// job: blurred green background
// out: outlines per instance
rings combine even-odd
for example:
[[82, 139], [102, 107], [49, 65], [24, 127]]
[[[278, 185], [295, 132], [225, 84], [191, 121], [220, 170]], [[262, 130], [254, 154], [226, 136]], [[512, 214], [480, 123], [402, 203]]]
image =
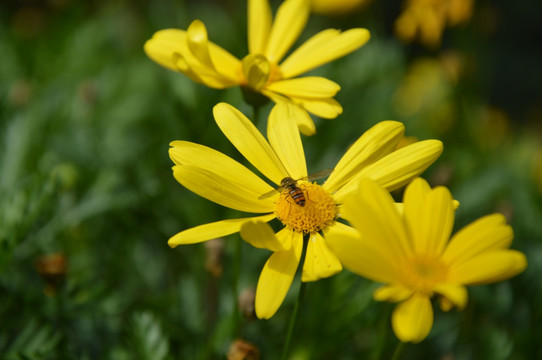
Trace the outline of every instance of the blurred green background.
[[[170, 27], [186, 28], [196, 17], [206, 23], [210, 39], [240, 57], [246, 54], [246, 1], [201, 1], [162, 0], [150, 1], [3, 0], [0, 11], [0, 359], [223, 359], [238, 336], [258, 347], [262, 359], [276, 359], [280, 353], [299, 280], [272, 320], [256, 321], [249, 315], [236, 320], [233, 310], [238, 299], [232, 290], [232, 257], [237, 236], [212, 243], [168, 248], [167, 239], [184, 228], [241, 215], [196, 196], [174, 181], [167, 151], [170, 140], [189, 140], [209, 146], [242, 160], [214, 123], [211, 110], [216, 103], [225, 100], [250, 115], [238, 88], [220, 91], [195, 84], [183, 76], [161, 68], [146, 57], [141, 46], [155, 31]], [[353, 54], [314, 71], [339, 83], [342, 89], [337, 98], [345, 112], [335, 120], [317, 120], [317, 135], [303, 139], [310, 172], [333, 166], [347, 148], [362, 132], [383, 119], [404, 121], [408, 135], [419, 139], [438, 138], [444, 142], [444, 154], [424, 175], [432, 185], [446, 184], [461, 204], [456, 216], [456, 229], [484, 215], [497, 211], [506, 214], [516, 233], [512, 247], [524, 251], [530, 264], [524, 273], [504, 283], [469, 288], [470, 303], [464, 312], [436, 313], [432, 333], [422, 344], [406, 346], [403, 359], [542, 359], [542, 281], [542, 91], [541, 2], [476, 1], [469, 20], [444, 30], [440, 44], [428, 46], [416, 41], [406, 45], [394, 35], [394, 24], [405, 5], [400, 1], [375, 1], [345, 17], [313, 15], [300, 41], [325, 28], [367, 27], [373, 34], [369, 43]], [[389, 322], [392, 305], [373, 302], [371, 295], [376, 285], [343, 270], [339, 275], [308, 285], [292, 345], [292, 359], [389, 359], [397, 343]], [[269, 252], [243, 244], [240, 290], [250, 295]]]

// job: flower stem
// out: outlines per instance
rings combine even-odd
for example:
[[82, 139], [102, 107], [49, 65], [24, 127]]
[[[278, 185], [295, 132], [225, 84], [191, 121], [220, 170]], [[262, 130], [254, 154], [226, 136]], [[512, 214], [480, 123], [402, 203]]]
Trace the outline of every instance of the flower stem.
[[[286, 360], [288, 355], [291, 341], [297, 318], [299, 308], [304, 296], [305, 291], [307, 283], [301, 281], [298, 294], [290, 320], [281, 358], [281, 360]], [[304, 264], [304, 260], [309, 236], [305, 235], [303, 239], [303, 248], [300, 262], [301, 266]]]
[[399, 360], [403, 351], [405, 347], [406, 343], [399, 341], [395, 350], [392, 356], [391, 360]]

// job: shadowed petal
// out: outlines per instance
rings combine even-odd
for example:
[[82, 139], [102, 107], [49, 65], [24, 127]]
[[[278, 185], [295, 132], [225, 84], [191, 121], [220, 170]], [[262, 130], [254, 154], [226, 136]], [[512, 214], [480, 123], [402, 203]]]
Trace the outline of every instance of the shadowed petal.
[[378, 301], [399, 302], [403, 301], [409, 298], [413, 293], [413, 291], [404, 287], [400, 285], [394, 285], [389, 285], [383, 286], [375, 290], [373, 294], [373, 298]]
[[[408, 203], [405, 205], [408, 223], [414, 244], [417, 253], [428, 254], [433, 254], [439, 257], [444, 250], [450, 237], [454, 221], [454, 212], [451, 194], [447, 188], [443, 187], [437, 187], [428, 194], [419, 199], [413, 199], [410, 195], [408, 200], [420, 203], [414, 209], [410, 208]], [[413, 209], [417, 213], [412, 213]]]
[[175, 235], [168, 240], [168, 245], [173, 248], [179, 245], [198, 243], [232, 234], [240, 231], [243, 224], [249, 221], [269, 221], [276, 217], [275, 214], [267, 214], [267, 215], [245, 218], [224, 220], [212, 223], [209, 223], [185, 230]]
[[256, 315], [261, 319], [268, 319], [274, 315], [282, 303], [290, 287], [297, 269], [300, 260], [302, 248], [302, 233], [296, 233], [300, 235], [293, 244], [290, 250], [281, 251], [273, 253], [264, 266], [259, 278], [256, 291], [255, 304]]
[[496, 250], [485, 254], [479, 255], [464, 262], [452, 264], [448, 275], [449, 282], [458, 283], [468, 285], [476, 285], [492, 283], [508, 279], [522, 272], [527, 267], [527, 261], [525, 255], [519, 251], [511, 250]]
[[439, 303], [442, 310], [445, 311], [449, 311], [452, 306], [456, 306], [459, 310], [463, 310], [467, 303], [468, 298], [468, 294], [466, 289], [464, 286], [455, 284], [446, 283], [435, 286], [434, 291], [439, 294], [443, 296], [446, 300], [440, 299]]
[[279, 251], [285, 250], [282, 244], [277, 238], [273, 230], [270, 225], [266, 222], [256, 221], [247, 221], [242, 225], [241, 230], [241, 237], [248, 243], [257, 248], [262, 248], [270, 250], [274, 252]]
[[353, 225], [356, 229], [360, 231], [365, 241], [373, 243], [375, 247], [381, 249], [382, 253], [393, 262], [400, 263], [404, 258], [412, 253], [413, 248], [403, 219], [398, 213], [393, 200], [390, 194], [375, 182], [369, 179], [362, 179], [359, 183], [358, 191], [352, 194], [345, 202], [343, 208], [342, 216]]
[[413, 295], [412, 297], [398, 305], [393, 312], [392, 317], [392, 325], [395, 333], [401, 342], [409, 342], [418, 343], [425, 339], [428, 335], [432, 327], [433, 321], [433, 312], [430, 300], [428, 297], [420, 295]]
[[317, 233], [312, 233], [307, 246], [307, 252], [304, 261], [302, 276], [302, 281], [305, 282], [314, 281], [334, 275], [342, 270], [342, 266], [339, 260], [333, 252], [327, 247], [326, 242], [322, 236]]
[[336, 255], [344, 267], [357, 274], [377, 282], [386, 283], [393, 283], [398, 281], [397, 273], [398, 275], [397, 263], [386, 253], [387, 249], [379, 246], [378, 242], [370, 241], [362, 238], [359, 232], [351, 227], [341, 223], [337, 222], [332, 226], [328, 227], [324, 231], [326, 242], [331, 251]]
[[487, 251], [508, 248], [512, 242], [513, 236], [513, 231], [511, 227], [506, 224], [506, 218], [501, 214], [493, 214], [481, 218], [468, 225], [456, 233], [452, 238], [442, 258], [446, 263], [456, 263], [463, 262]]

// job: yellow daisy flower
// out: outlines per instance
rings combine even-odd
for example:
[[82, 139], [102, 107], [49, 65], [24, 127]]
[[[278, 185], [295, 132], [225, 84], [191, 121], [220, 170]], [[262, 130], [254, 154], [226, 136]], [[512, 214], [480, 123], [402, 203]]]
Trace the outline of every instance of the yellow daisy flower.
[[271, 9], [267, 0], [248, 0], [248, 55], [240, 60], [224, 49], [209, 41], [205, 25], [199, 20], [193, 21], [186, 31], [178, 29], [167, 29], [156, 32], [144, 45], [144, 50], [150, 58], [162, 66], [184, 74], [194, 81], [212, 88], [221, 89], [240, 85], [250, 93], [261, 94], [275, 102], [292, 101], [299, 106], [297, 119], [300, 130], [307, 135], [315, 133], [314, 124], [307, 111], [323, 118], [336, 118], [342, 111], [342, 106], [333, 98], [341, 87], [334, 82], [322, 77], [312, 76], [298, 78], [299, 75], [350, 53], [362, 46], [369, 40], [370, 35], [368, 30], [359, 28], [342, 32], [335, 29], [327, 29], [316, 34], [284, 59], [285, 55], [298, 38], [307, 23], [310, 11], [310, 0], [287, 0], [279, 7], [274, 23], [272, 17]]
[[405, 191], [403, 211], [399, 211], [388, 192], [375, 182], [368, 179], [361, 179], [359, 189], [346, 200], [342, 210], [350, 223], [360, 232], [356, 235], [330, 238], [328, 243], [346, 268], [369, 279], [385, 284], [374, 292], [374, 299], [381, 301], [399, 302], [392, 315], [392, 327], [397, 337], [403, 342], [419, 342], [426, 338], [432, 327], [433, 322], [432, 297], [436, 296], [442, 310], [447, 311], [455, 306], [462, 310], [467, 302], [467, 292], [465, 285], [487, 284], [504, 280], [521, 273], [528, 265], [523, 253], [509, 249], [513, 236], [513, 231], [501, 214], [488, 215], [463, 228], [450, 238], [454, 222], [454, 209], [453, 200], [448, 189], [442, 186], [431, 189], [425, 180], [418, 178], [411, 182]]
[[[224, 154], [202, 145], [184, 141], [172, 141], [169, 153], [174, 164], [173, 174], [177, 181], [193, 192], [218, 204], [237, 210], [261, 215], [220, 221], [199, 226], [180, 232], [169, 239], [168, 243], [171, 247], [201, 242], [242, 231], [242, 237], [255, 247], [268, 249], [274, 252], [265, 265], [260, 277], [256, 294], [256, 312], [259, 318], [269, 318], [275, 313], [286, 295], [294, 276], [300, 260], [304, 234], [310, 237], [303, 269], [302, 281], [312, 281], [332, 275], [342, 270], [341, 262], [328, 248], [326, 239], [321, 234], [339, 236], [356, 230], [335, 220], [342, 216], [340, 206], [357, 188], [356, 183], [363, 177], [369, 177], [389, 190], [399, 188], [421, 173], [436, 160], [442, 151], [442, 143], [437, 140], [420, 141], [395, 151], [396, 145], [403, 137], [404, 127], [400, 122], [384, 121], [371, 128], [354, 143], [340, 160], [323, 186], [303, 180], [296, 182], [305, 199], [304, 207], [293, 199], [286, 189], [271, 196], [261, 196], [272, 192], [274, 188], [244, 166]], [[268, 118], [267, 141], [247, 117], [233, 107], [225, 103], [220, 103], [213, 108], [215, 121], [229, 140], [253, 166], [278, 187], [284, 178], [300, 179], [308, 176], [300, 134], [293, 118], [297, 114], [291, 103], [279, 103], [272, 110]], [[277, 218], [285, 227], [275, 235], [266, 223]]]

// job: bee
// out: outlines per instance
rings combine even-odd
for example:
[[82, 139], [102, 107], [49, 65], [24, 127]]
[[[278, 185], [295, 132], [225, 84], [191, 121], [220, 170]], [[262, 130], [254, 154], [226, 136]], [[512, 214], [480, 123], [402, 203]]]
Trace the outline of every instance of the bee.
[[326, 177], [333, 171], [333, 168], [322, 170], [308, 176], [303, 177], [295, 180], [290, 177], [286, 177], [281, 180], [280, 186], [260, 196], [259, 199], [264, 199], [284, 190], [288, 191], [289, 195], [294, 201], [298, 205], [302, 207], [305, 206], [306, 200], [305, 194], [301, 188], [297, 184], [298, 181], [312, 181]]

